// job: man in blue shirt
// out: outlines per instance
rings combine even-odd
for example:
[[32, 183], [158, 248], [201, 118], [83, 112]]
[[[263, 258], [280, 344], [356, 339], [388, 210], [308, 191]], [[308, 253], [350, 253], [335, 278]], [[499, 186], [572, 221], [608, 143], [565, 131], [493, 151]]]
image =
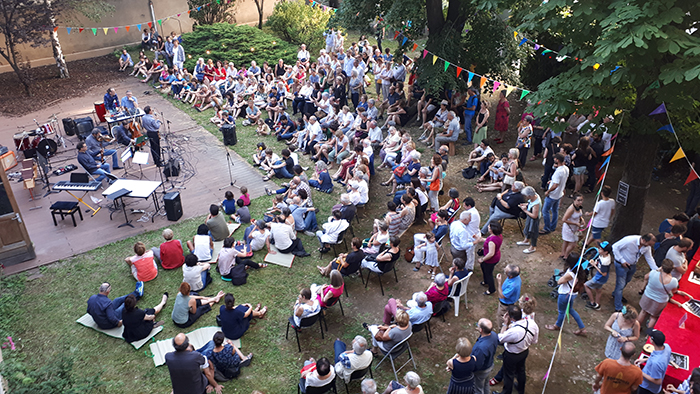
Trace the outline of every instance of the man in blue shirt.
[[166, 54], [166, 60], [169, 66], [172, 67], [173, 65], [173, 55], [174, 57], [173, 46], [174, 46], [171, 35], [166, 38], [165, 48]]
[[508, 307], [515, 304], [519, 300], [522, 282], [520, 276], [520, 270], [518, 266], [510, 264], [506, 266], [504, 273], [507, 276], [504, 282], [502, 276], [499, 272], [496, 277], [497, 281], [497, 288], [499, 299], [499, 303], [497, 313], [498, 328], [502, 326], [504, 321], [504, 315], [508, 312]]
[[468, 96], [467, 101], [465, 105], [464, 116], [464, 128], [466, 135], [467, 142], [463, 145], [472, 145], [472, 120], [475, 113], [476, 108], [478, 104], [478, 98], [474, 89], [475, 88], [469, 88], [467, 92]]
[[[97, 325], [102, 329], [111, 329], [122, 325], [121, 317], [124, 306], [124, 301], [128, 295], [111, 300], [107, 297], [111, 291], [111, 284], [104, 282], [99, 289], [99, 293], [91, 296], [87, 302], [87, 313], [89, 313]], [[143, 295], [143, 282], [137, 282], [135, 291], [131, 293], [135, 296], [137, 300]]]
[[126, 96], [121, 99], [121, 107], [127, 110], [131, 113], [135, 113], [137, 108], [139, 107], [137, 98], [132, 95], [134, 94], [130, 91], [132, 90], [128, 90], [125, 92]]
[[96, 179], [97, 182], [100, 182], [109, 176], [110, 181], [118, 179], [114, 175], [110, 173], [110, 167], [108, 163], [102, 163], [98, 165], [95, 160], [87, 151], [87, 145], [81, 141], [76, 146], [78, 153], [77, 160], [81, 165], [88, 173], [93, 175], [95, 174], [99, 175]]
[[108, 156], [112, 156], [112, 169], [120, 169], [119, 164], [119, 158], [117, 154], [116, 156], [117, 151], [113, 149], [105, 149], [102, 140], [104, 137], [100, 136], [100, 128], [94, 128], [89, 136], [85, 139], [85, 143], [88, 149], [88, 153], [97, 161], [100, 158], [100, 162]]
[[146, 106], [144, 109], [145, 115], [142, 119], [142, 124], [147, 133], [148, 138], [154, 163], [158, 167], [162, 166], [161, 160], [160, 143], [159, 130], [162, 124], [161, 120], [157, 119], [157, 114], [151, 112], [153, 112], [150, 106]]
[[478, 321], [478, 329], [480, 333], [480, 337], [476, 341], [473, 346], [471, 355], [475, 357], [477, 365], [474, 372], [474, 394], [490, 393], [488, 380], [493, 368], [494, 360], [494, 356], [497, 350], [499, 344], [498, 335], [492, 332], [493, 327], [492, 322], [488, 319], [483, 318]]
[[114, 88], [109, 88], [104, 96], [103, 100], [105, 107], [106, 111], [110, 112], [114, 112], [118, 110], [120, 103], [119, 99]]
[[[639, 387], [637, 394], [657, 394], [661, 392], [662, 388], [662, 383], [668, 367], [672, 351], [670, 346], [665, 343], [665, 335], [660, 330], [650, 329], [648, 332], [654, 346], [654, 350], [646, 361], [646, 365], [642, 368], [643, 378], [643, 382]], [[639, 368], [643, 362], [643, 359], [639, 359], [634, 362]]]

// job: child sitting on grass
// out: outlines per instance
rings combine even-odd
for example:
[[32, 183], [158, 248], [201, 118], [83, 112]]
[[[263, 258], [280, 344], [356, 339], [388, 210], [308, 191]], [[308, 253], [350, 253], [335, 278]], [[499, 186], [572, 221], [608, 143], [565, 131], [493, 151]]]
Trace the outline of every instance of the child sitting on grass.
[[257, 123], [256, 134], [256, 135], [261, 136], [266, 136], [270, 134], [271, 130], [269, 126], [261, 119], [258, 119]]
[[249, 196], [247, 187], [243, 186], [241, 186], [240, 189], [241, 194], [240, 199], [242, 199], [245, 206], [249, 206], [251, 203], [250, 196]]
[[234, 197], [234, 194], [230, 191], [226, 191], [225, 194], [225, 200], [222, 201], [221, 205], [224, 211], [227, 215], [232, 215], [236, 213], [236, 201]]
[[217, 111], [215, 115], [211, 119], [210, 117], [210, 121], [219, 127], [223, 126], [225, 124], [235, 124], [234, 118], [230, 115], [228, 110], [224, 110], [222, 111]]
[[237, 212], [230, 217], [238, 223], [250, 225], [251, 219], [250, 213], [248, 207], [244, 205], [244, 202], [242, 198], [239, 198], [236, 203], [238, 206]]

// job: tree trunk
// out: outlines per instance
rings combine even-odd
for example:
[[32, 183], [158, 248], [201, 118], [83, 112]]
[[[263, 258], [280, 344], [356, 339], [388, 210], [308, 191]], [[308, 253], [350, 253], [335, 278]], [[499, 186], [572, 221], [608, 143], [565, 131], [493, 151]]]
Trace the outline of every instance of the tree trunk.
[[[617, 204], [615, 216], [609, 237], [610, 241], [614, 242], [627, 235], [640, 234], [644, 217], [646, 198], [649, 189], [653, 166], [659, 143], [659, 134], [643, 135], [634, 133], [625, 147], [626, 155], [624, 165], [624, 170], [621, 181], [630, 185], [626, 205]], [[620, 152], [621, 147], [617, 145], [616, 152]], [[616, 185], [611, 185], [614, 191]]]
[[438, 35], [441, 31], [445, 23], [442, 7], [442, 0], [426, 0], [426, 15], [428, 28], [429, 32], [429, 36], [433, 36]]
[[263, 25], [264, 3], [264, 0], [255, 0], [256, 5], [258, 10], [259, 16], [258, 28], [262, 31]]
[[51, 29], [50, 36], [52, 47], [53, 53], [59, 73], [59, 78], [70, 78], [69, 73], [62, 50], [58, 35], [58, 33], [55, 29], [57, 25], [55, 16], [51, 9], [52, 5], [50, 0], [46, 0], [45, 4], [48, 10], [51, 10], [51, 14], [49, 18]]

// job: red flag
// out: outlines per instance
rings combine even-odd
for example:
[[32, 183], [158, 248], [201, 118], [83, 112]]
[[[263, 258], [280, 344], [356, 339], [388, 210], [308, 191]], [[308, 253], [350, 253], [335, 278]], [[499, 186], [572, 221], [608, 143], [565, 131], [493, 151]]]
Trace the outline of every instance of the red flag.
[[691, 168], [691, 171], [684, 184], [685, 185], [696, 179], [698, 179], [698, 177], [697, 173], [693, 170]]
[[399, 31], [395, 31], [394, 39], [396, 39], [399, 34]]
[[79, 28], [79, 33], [82, 33], [84, 30], [84, 28]]
[[152, 22], [148, 22], [149, 29], [150, 28], [152, 28]]
[[415, 51], [417, 49], [418, 45], [419, 44], [415, 43], [413, 45], [412, 51]]
[[58, 31], [58, 27], [54, 27], [53, 31], [56, 32]]
[[598, 180], [596, 184], [596, 186], [601, 183], [601, 182], [605, 176], [606, 173], [602, 173], [604, 174], [602, 175], [601, 176]]
[[463, 69], [461, 67], [457, 67], [456, 77], [459, 78], [460, 75]]

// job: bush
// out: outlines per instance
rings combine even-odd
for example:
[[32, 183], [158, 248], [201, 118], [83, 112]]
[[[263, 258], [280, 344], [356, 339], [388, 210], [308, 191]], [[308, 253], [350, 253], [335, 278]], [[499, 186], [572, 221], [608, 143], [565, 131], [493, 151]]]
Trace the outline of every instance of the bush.
[[322, 34], [326, 28], [331, 15], [329, 11], [324, 11], [319, 7], [313, 7], [306, 5], [304, 0], [282, 1], [275, 5], [274, 10], [267, 21], [267, 26], [271, 28], [277, 35], [290, 42], [298, 45], [303, 43], [307, 45], [307, 49], [313, 55], [317, 54], [319, 50], [325, 47], [325, 40]]
[[266, 60], [273, 67], [281, 57], [286, 63], [295, 63], [297, 50], [295, 46], [251, 26], [228, 24], [227, 23], [199, 26], [193, 32], [183, 34], [183, 45], [188, 56], [185, 66], [188, 70], [192, 71], [199, 57], [225, 62], [233, 61], [237, 68], [248, 66], [253, 59], [260, 65]]

